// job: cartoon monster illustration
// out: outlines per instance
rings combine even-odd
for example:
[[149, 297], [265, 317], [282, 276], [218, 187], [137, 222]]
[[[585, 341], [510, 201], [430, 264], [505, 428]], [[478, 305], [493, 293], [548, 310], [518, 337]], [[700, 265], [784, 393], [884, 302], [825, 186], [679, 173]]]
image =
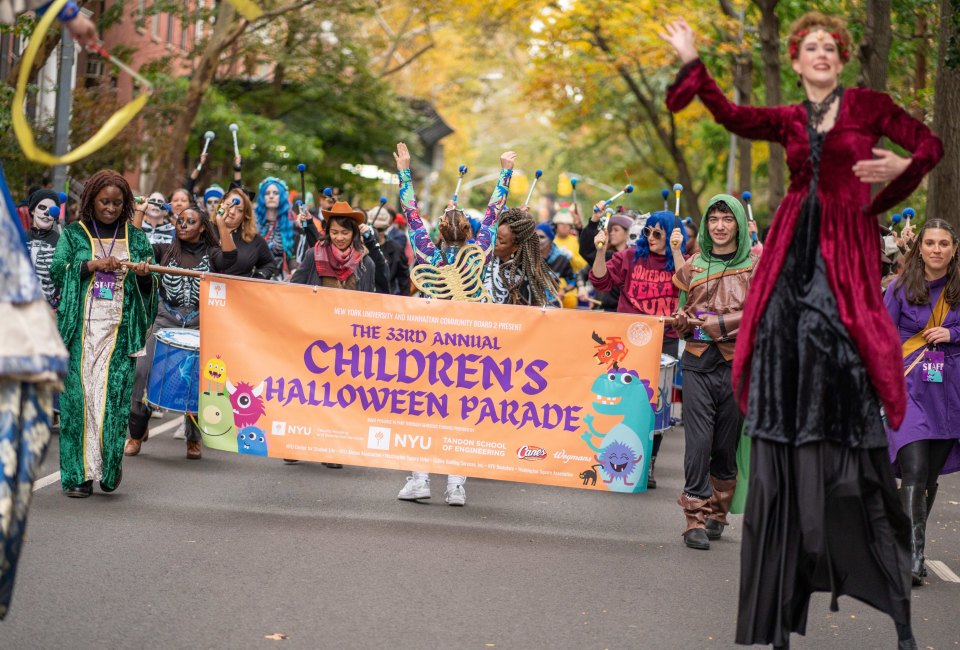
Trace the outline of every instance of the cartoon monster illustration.
[[234, 432], [236, 428], [232, 406], [229, 398], [225, 392], [202, 392], [199, 397], [199, 425], [204, 445], [209, 448], [227, 451], [238, 452], [237, 437]]
[[[646, 380], [641, 380], [635, 371], [619, 370], [599, 375], [591, 387], [594, 394], [593, 410], [600, 414], [623, 417], [621, 421], [605, 433], [597, 432], [593, 425], [594, 417], [591, 413], [584, 416], [583, 420], [587, 427], [581, 437], [592, 451], [596, 452], [605, 483], [614, 491], [625, 492], [645, 491], [650, 455], [652, 451], [654, 414], [651, 402], [655, 393]], [[631, 481], [613, 482], [613, 478], [618, 475], [613, 466], [624, 464], [619, 456], [613, 464], [607, 464], [606, 450], [618, 443], [630, 449], [627, 465]], [[637, 463], [641, 468], [640, 476], [633, 476]]]
[[245, 382], [238, 382], [235, 387], [228, 379], [226, 385], [229, 394], [236, 425], [239, 429], [256, 425], [266, 411], [264, 400], [262, 396], [264, 388], [264, 381], [255, 387]]
[[579, 474], [579, 478], [583, 479], [583, 485], [585, 486], [589, 484], [595, 486], [598, 478], [596, 470], [601, 468], [604, 466], [595, 464], [590, 467]]
[[596, 455], [595, 459], [601, 464], [601, 468], [604, 474], [611, 477], [603, 479], [605, 483], [612, 484], [616, 479], [621, 479], [626, 487], [633, 487], [637, 481], [629, 482], [628, 478], [635, 472], [637, 465], [642, 458], [642, 454], [635, 456], [634, 450], [622, 442], [612, 442], [604, 447], [601, 453]]
[[241, 454], [261, 456], [266, 457], [268, 454], [268, 450], [265, 432], [261, 429], [255, 426], [247, 426], [239, 430], [237, 437], [238, 452]]
[[203, 375], [207, 380], [207, 394], [223, 390], [226, 379], [226, 366], [219, 353], [215, 359], [208, 360], [204, 370]]
[[598, 344], [594, 355], [599, 365], [607, 365], [607, 371], [614, 371], [619, 368], [619, 364], [627, 355], [628, 349], [620, 337], [608, 337], [604, 340], [596, 332], [592, 332], [592, 339]]

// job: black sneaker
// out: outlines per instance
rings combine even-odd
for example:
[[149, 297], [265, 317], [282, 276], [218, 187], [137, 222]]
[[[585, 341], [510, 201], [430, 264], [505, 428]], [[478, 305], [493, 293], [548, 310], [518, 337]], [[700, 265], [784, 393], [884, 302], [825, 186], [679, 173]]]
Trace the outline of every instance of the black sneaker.
[[687, 547], [699, 550], [710, 550], [710, 542], [705, 530], [701, 528], [695, 528], [688, 531], [683, 535], [684, 541]]
[[337, 463], [322, 463], [322, 465], [328, 468], [333, 469], [342, 469], [344, 465]]

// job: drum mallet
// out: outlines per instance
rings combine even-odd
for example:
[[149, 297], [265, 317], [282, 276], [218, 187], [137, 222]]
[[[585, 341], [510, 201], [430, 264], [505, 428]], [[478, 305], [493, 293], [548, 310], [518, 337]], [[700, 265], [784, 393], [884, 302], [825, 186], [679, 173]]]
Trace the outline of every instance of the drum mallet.
[[669, 209], [668, 198], [669, 200], [669, 189], [665, 189], [661, 190], [661, 195], [664, 202], [664, 211], [668, 211]]
[[[65, 224], [68, 217], [67, 209], [68, 211], [68, 197], [67, 193], [63, 192], [58, 192], [58, 201], [63, 207], [63, 220]], [[58, 209], [58, 216], [59, 214], [59, 207]]]
[[[753, 216], [751, 200], [752, 198], [752, 193], [748, 190], [743, 190], [742, 195], [743, 201], [746, 203], [749, 222], [753, 223], [755, 221]], [[758, 243], [758, 238], [757, 233], [751, 231], [751, 238], [754, 246]]]
[[533, 182], [528, 192], [524, 205], [528, 205], [537, 184], [543, 173], [539, 168], [535, 172], [535, 177]]
[[915, 210], [911, 207], [906, 207], [903, 211], [902, 215], [905, 222], [906, 227], [910, 227], [911, 223], [911, 219], [916, 216]]
[[299, 214], [300, 219], [303, 221], [307, 220], [307, 213], [305, 201], [306, 197], [305, 184], [305, 172], [307, 168], [304, 163], [297, 164], [297, 169], [299, 173], [301, 182], [301, 198], [298, 203], [300, 209]]
[[[452, 199], [455, 208], [457, 205], [458, 197], [461, 186], [462, 180], [464, 176], [468, 171], [468, 167], [466, 165], [462, 165], [458, 168], [459, 174], [458, 181]], [[379, 215], [379, 209], [378, 212]]]
[[231, 131], [233, 140], [234, 147], [235, 157], [240, 157], [238, 142], [238, 138], [237, 134], [239, 130], [239, 126], [235, 123], [231, 123], [229, 126], [229, 130]]
[[[373, 217], [369, 219], [368, 224], [372, 226], [385, 206], [388, 201], [387, 197], [381, 197], [379, 200], [379, 205], [377, 210]], [[454, 198], [454, 202], [456, 202], [456, 198]]]
[[[604, 206], [609, 206], [624, 194], [628, 194], [633, 192], [634, 188], [632, 185], [628, 184], [619, 192], [614, 195], [608, 199], [604, 201]], [[599, 212], [601, 209], [594, 205], [594, 212]]]

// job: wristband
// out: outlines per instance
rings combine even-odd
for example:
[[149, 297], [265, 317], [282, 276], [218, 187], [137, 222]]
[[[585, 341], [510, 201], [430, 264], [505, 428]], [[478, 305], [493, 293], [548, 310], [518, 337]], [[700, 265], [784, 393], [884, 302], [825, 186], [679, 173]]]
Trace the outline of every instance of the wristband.
[[721, 338], [725, 340], [730, 337], [729, 336], [725, 326], [723, 315], [718, 315], [718, 321], [719, 327], [721, 334]]
[[242, 171], [242, 164], [238, 165], [234, 165], [234, 167], [233, 168], [235, 172], [239, 172]]

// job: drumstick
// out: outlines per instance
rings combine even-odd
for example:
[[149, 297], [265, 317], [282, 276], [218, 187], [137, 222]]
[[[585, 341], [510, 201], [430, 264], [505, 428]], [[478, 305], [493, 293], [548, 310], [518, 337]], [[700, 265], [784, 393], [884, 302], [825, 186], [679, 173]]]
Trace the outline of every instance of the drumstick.
[[[174, 267], [170, 267], [148, 264], [147, 267], [148, 271], [156, 273], [201, 278], [205, 275], [204, 272]], [[121, 265], [127, 268], [134, 268], [138, 263], [127, 261], [122, 261]]]
[[[632, 185], [628, 184], [619, 192], [603, 202], [608, 206], [615, 202], [619, 198], [624, 194], [628, 194], [633, 192], [634, 188]], [[595, 206], [594, 208], [594, 212], [598, 212], [601, 210]]]
[[458, 168], [459, 176], [458, 181], [452, 199], [455, 207], [456, 207], [463, 177], [468, 172], [468, 168], [466, 165], [462, 165]]
[[535, 177], [533, 182], [528, 192], [524, 205], [528, 205], [537, 184], [543, 173], [539, 168], [535, 172]]
[[[674, 326], [676, 325], [676, 319], [673, 317], [661, 317], [660, 319], [665, 325]], [[697, 319], [687, 319], [687, 321], [690, 325], [699, 326], [704, 326], [705, 321]]]

